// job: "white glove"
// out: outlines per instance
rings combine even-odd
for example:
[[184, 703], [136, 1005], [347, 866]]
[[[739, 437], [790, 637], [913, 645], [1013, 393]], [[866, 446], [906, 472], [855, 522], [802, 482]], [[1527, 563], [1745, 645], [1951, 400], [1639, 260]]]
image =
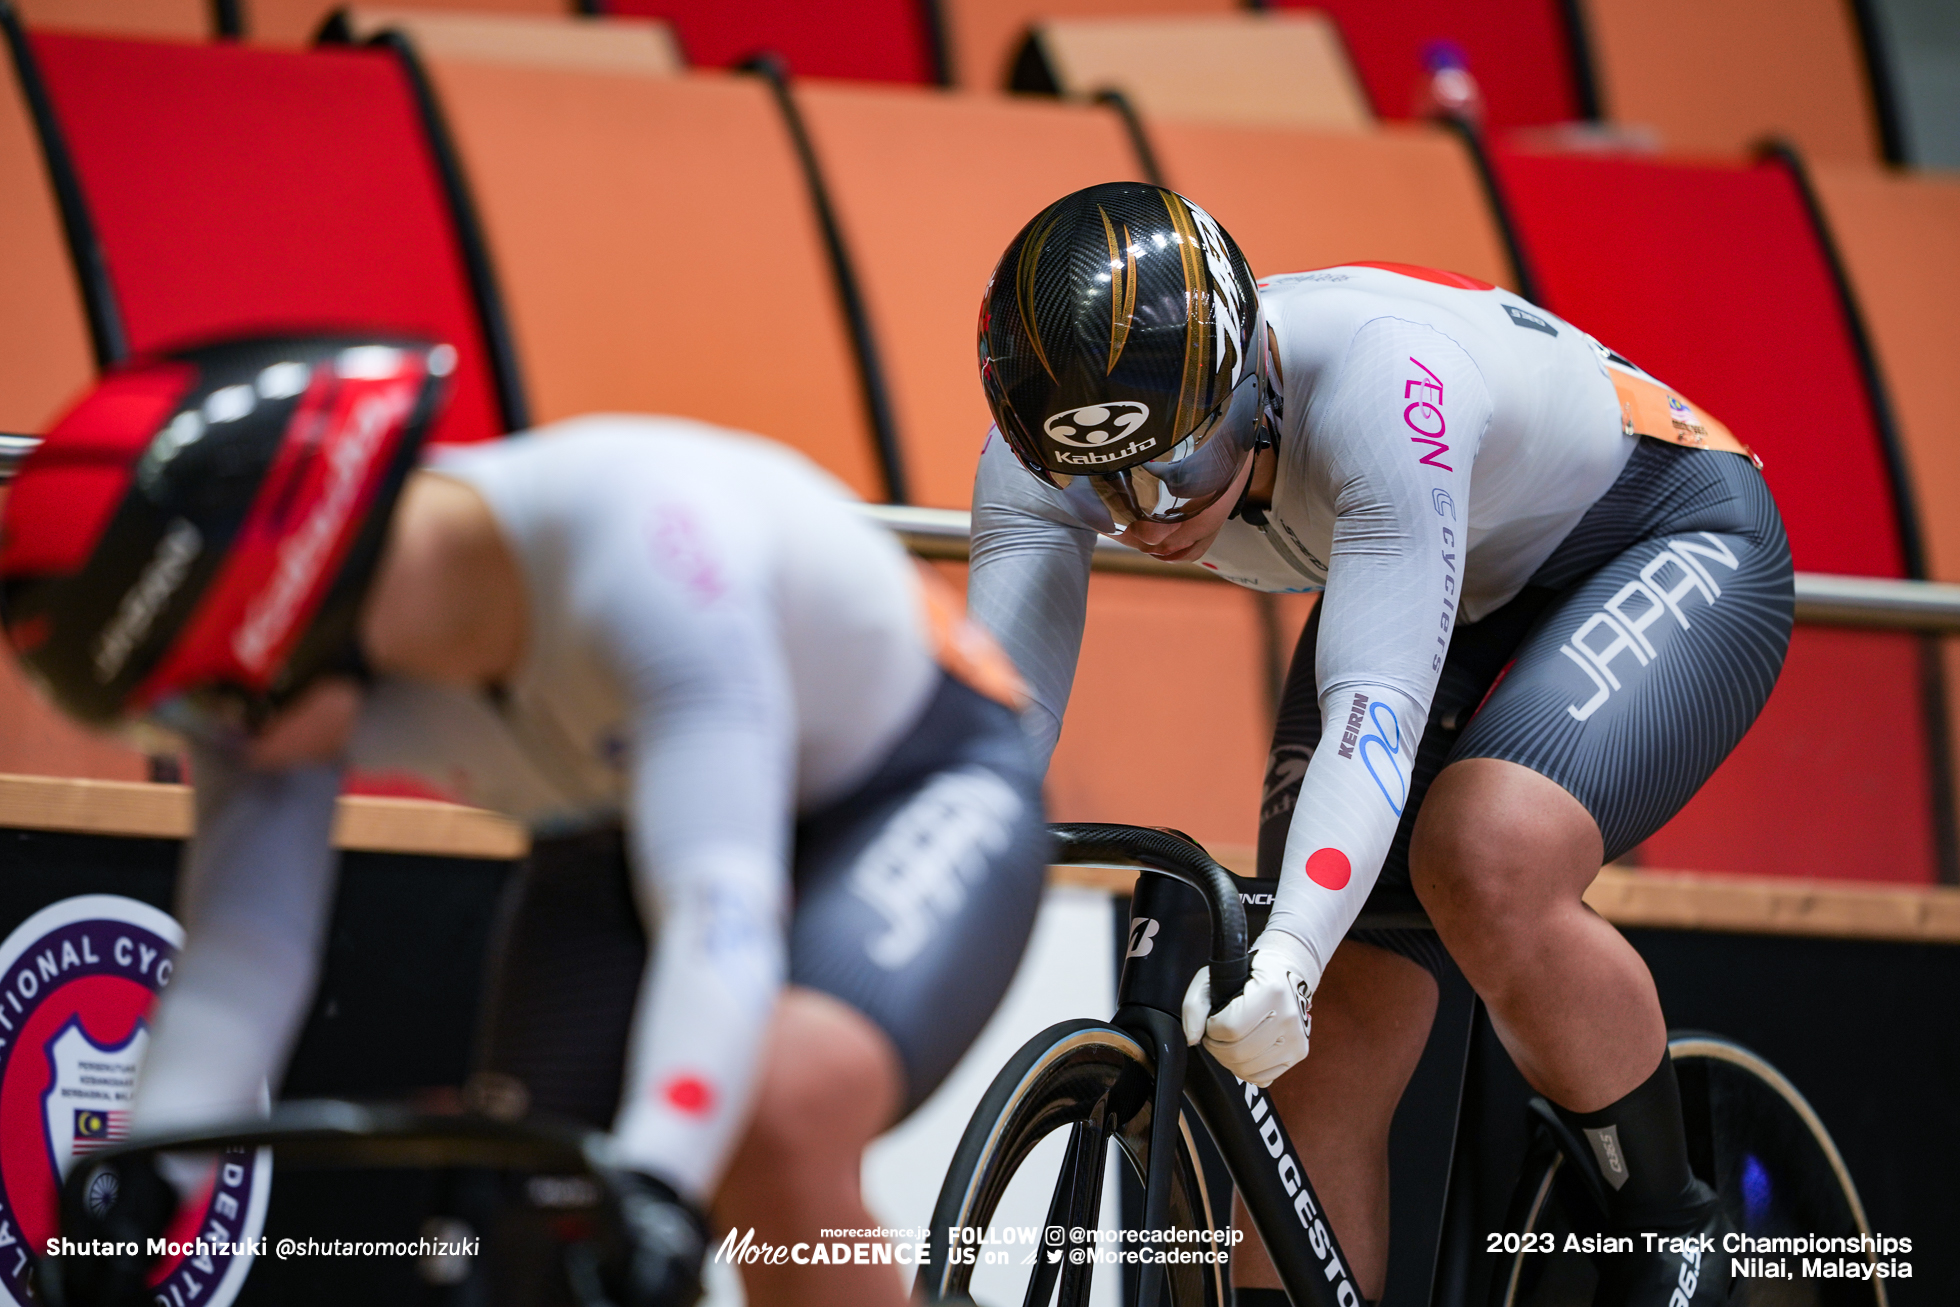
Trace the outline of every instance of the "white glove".
[[1311, 997], [1321, 969], [1304, 944], [1284, 931], [1268, 930], [1259, 936], [1252, 954], [1250, 978], [1241, 994], [1216, 1015], [1209, 1014], [1211, 997], [1209, 967], [1200, 969], [1187, 989], [1182, 1008], [1182, 1023], [1187, 1042], [1196, 1045], [1200, 1039], [1221, 1065], [1243, 1080], [1263, 1088], [1308, 1056], [1311, 1021]]

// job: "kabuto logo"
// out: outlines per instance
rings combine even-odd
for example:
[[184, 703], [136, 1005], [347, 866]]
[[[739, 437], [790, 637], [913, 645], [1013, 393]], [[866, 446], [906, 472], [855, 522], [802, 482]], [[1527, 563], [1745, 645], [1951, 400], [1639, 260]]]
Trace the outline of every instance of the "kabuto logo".
[[[34, 914], [0, 942], [0, 1307], [23, 1307], [37, 1301], [31, 1284], [37, 1254], [58, 1229], [58, 1190], [69, 1170], [127, 1135], [137, 1072], [149, 1038], [149, 1008], [170, 980], [183, 931], [175, 920], [158, 908], [118, 895], [83, 895], [59, 901]], [[270, 1184], [270, 1150], [221, 1153], [204, 1192], [183, 1206], [165, 1237], [173, 1241], [201, 1239], [224, 1245], [247, 1244], [262, 1232]], [[235, 1299], [253, 1260], [247, 1251], [163, 1259], [148, 1281], [155, 1302], [171, 1307], [224, 1307]]]
[[1043, 430], [1052, 439], [1060, 443], [1080, 448], [1098, 448], [1129, 436], [1147, 421], [1150, 411], [1148, 405], [1132, 401], [1110, 401], [1105, 403], [1083, 406], [1053, 414], [1044, 421]]

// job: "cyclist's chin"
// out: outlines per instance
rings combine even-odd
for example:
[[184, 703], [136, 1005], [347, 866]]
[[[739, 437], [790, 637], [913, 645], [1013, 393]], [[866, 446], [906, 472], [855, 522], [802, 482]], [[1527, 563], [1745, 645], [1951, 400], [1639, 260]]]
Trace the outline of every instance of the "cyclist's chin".
[[1144, 548], [1142, 551], [1161, 561], [1174, 563], [1195, 561], [1207, 552], [1215, 537], [1215, 532], [1181, 549], [1170, 544]]
[[1120, 542], [1163, 562], [1192, 562], [1206, 553], [1218, 534], [1217, 528], [1197, 534], [1194, 539], [1191, 531], [1174, 528], [1153, 540], [1142, 537], [1135, 526], [1116, 537]]
[[1239, 498], [1240, 483], [1233, 487], [1196, 515], [1181, 522], [1169, 523], [1138, 520], [1114, 537], [1121, 543], [1165, 562], [1192, 562], [1203, 556], [1222, 530]]

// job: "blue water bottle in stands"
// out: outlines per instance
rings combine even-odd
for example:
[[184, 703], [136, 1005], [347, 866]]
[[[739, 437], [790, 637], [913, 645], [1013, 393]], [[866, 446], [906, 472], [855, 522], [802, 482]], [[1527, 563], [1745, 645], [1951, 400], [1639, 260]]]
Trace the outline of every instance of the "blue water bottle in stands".
[[1485, 116], [1485, 103], [1478, 83], [1468, 69], [1465, 55], [1461, 47], [1451, 40], [1437, 40], [1426, 43], [1423, 53], [1425, 72], [1416, 87], [1411, 116], [1418, 118], [1448, 118], [1462, 121], [1474, 129], [1481, 129]]

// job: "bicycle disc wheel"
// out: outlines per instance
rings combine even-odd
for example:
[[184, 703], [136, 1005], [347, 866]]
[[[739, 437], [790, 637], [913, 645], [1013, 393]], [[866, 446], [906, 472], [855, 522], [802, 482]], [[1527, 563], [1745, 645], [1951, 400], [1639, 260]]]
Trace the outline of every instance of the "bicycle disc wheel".
[[[968, 1124], [939, 1195], [931, 1224], [932, 1256], [919, 1272], [918, 1289], [927, 1302], [968, 1294], [982, 1255], [1007, 1250], [1023, 1307], [1085, 1307], [1095, 1274], [1121, 1279], [1121, 1266], [1092, 1260], [1097, 1249], [1138, 1247], [1077, 1240], [1069, 1231], [1099, 1227], [1105, 1156], [1111, 1143], [1141, 1183], [1147, 1173], [1154, 1079], [1150, 1058], [1134, 1037], [1109, 1025], [1077, 1019], [1051, 1027], [1027, 1043], [999, 1073]], [[1043, 1139], [1065, 1127], [1070, 1132], [1059, 1169], [1027, 1174], [1050, 1199], [1038, 1242], [948, 1242], [948, 1230], [988, 1231], [990, 1237], [1001, 1200]], [[1201, 1169], [1196, 1163], [1189, 1119], [1182, 1119], [1169, 1206], [1171, 1227], [1201, 1232], [1217, 1229]], [[1226, 1266], [1199, 1263], [1167, 1266], [1168, 1301], [1175, 1307], [1226, 1307]], [[1176, 1244], [1185, 1249], [1214, 1247], [1201, 1241]], [[1048, 1234], [1060, 1226], [1060, 1243]]]
[[[1737, 1230], [1753, 1239], [1811, 1235], [1849, 1237], [1872, 1233], [1851, 1177], [1821, 1121], [1793, 1085], [1765, 1061], [1742, 1046], [1716, 1035], [1680, 1034], [1669, 1045], [1680, 1084], [1691, 1158], [1696, 1174], [1715, 1188]], [[1546, 1131], [1539, 1129], [1529, 1153], [1504, 1231], [1553, 1236], [1561, 1252], [1516, 1251], [1500, 1253], [1491, 1298], [1494, 1307], [1589, 1307], [1597, 1277], [1591, 1257], [1579, 1251], [1563, 1251], [1569, 1233], [1583, 1238], [1604, 1228], [1600, 1209]], [[1731, 1307], [1886, 1307], [1885, 1280], [1737, 1277], [1733, 1282]], [[1801, 1256], [1782, 1257], [1793, 1273], [1800, 1269]], [[1719, 1248], [1715, 1257], [1737, 1256]]]

